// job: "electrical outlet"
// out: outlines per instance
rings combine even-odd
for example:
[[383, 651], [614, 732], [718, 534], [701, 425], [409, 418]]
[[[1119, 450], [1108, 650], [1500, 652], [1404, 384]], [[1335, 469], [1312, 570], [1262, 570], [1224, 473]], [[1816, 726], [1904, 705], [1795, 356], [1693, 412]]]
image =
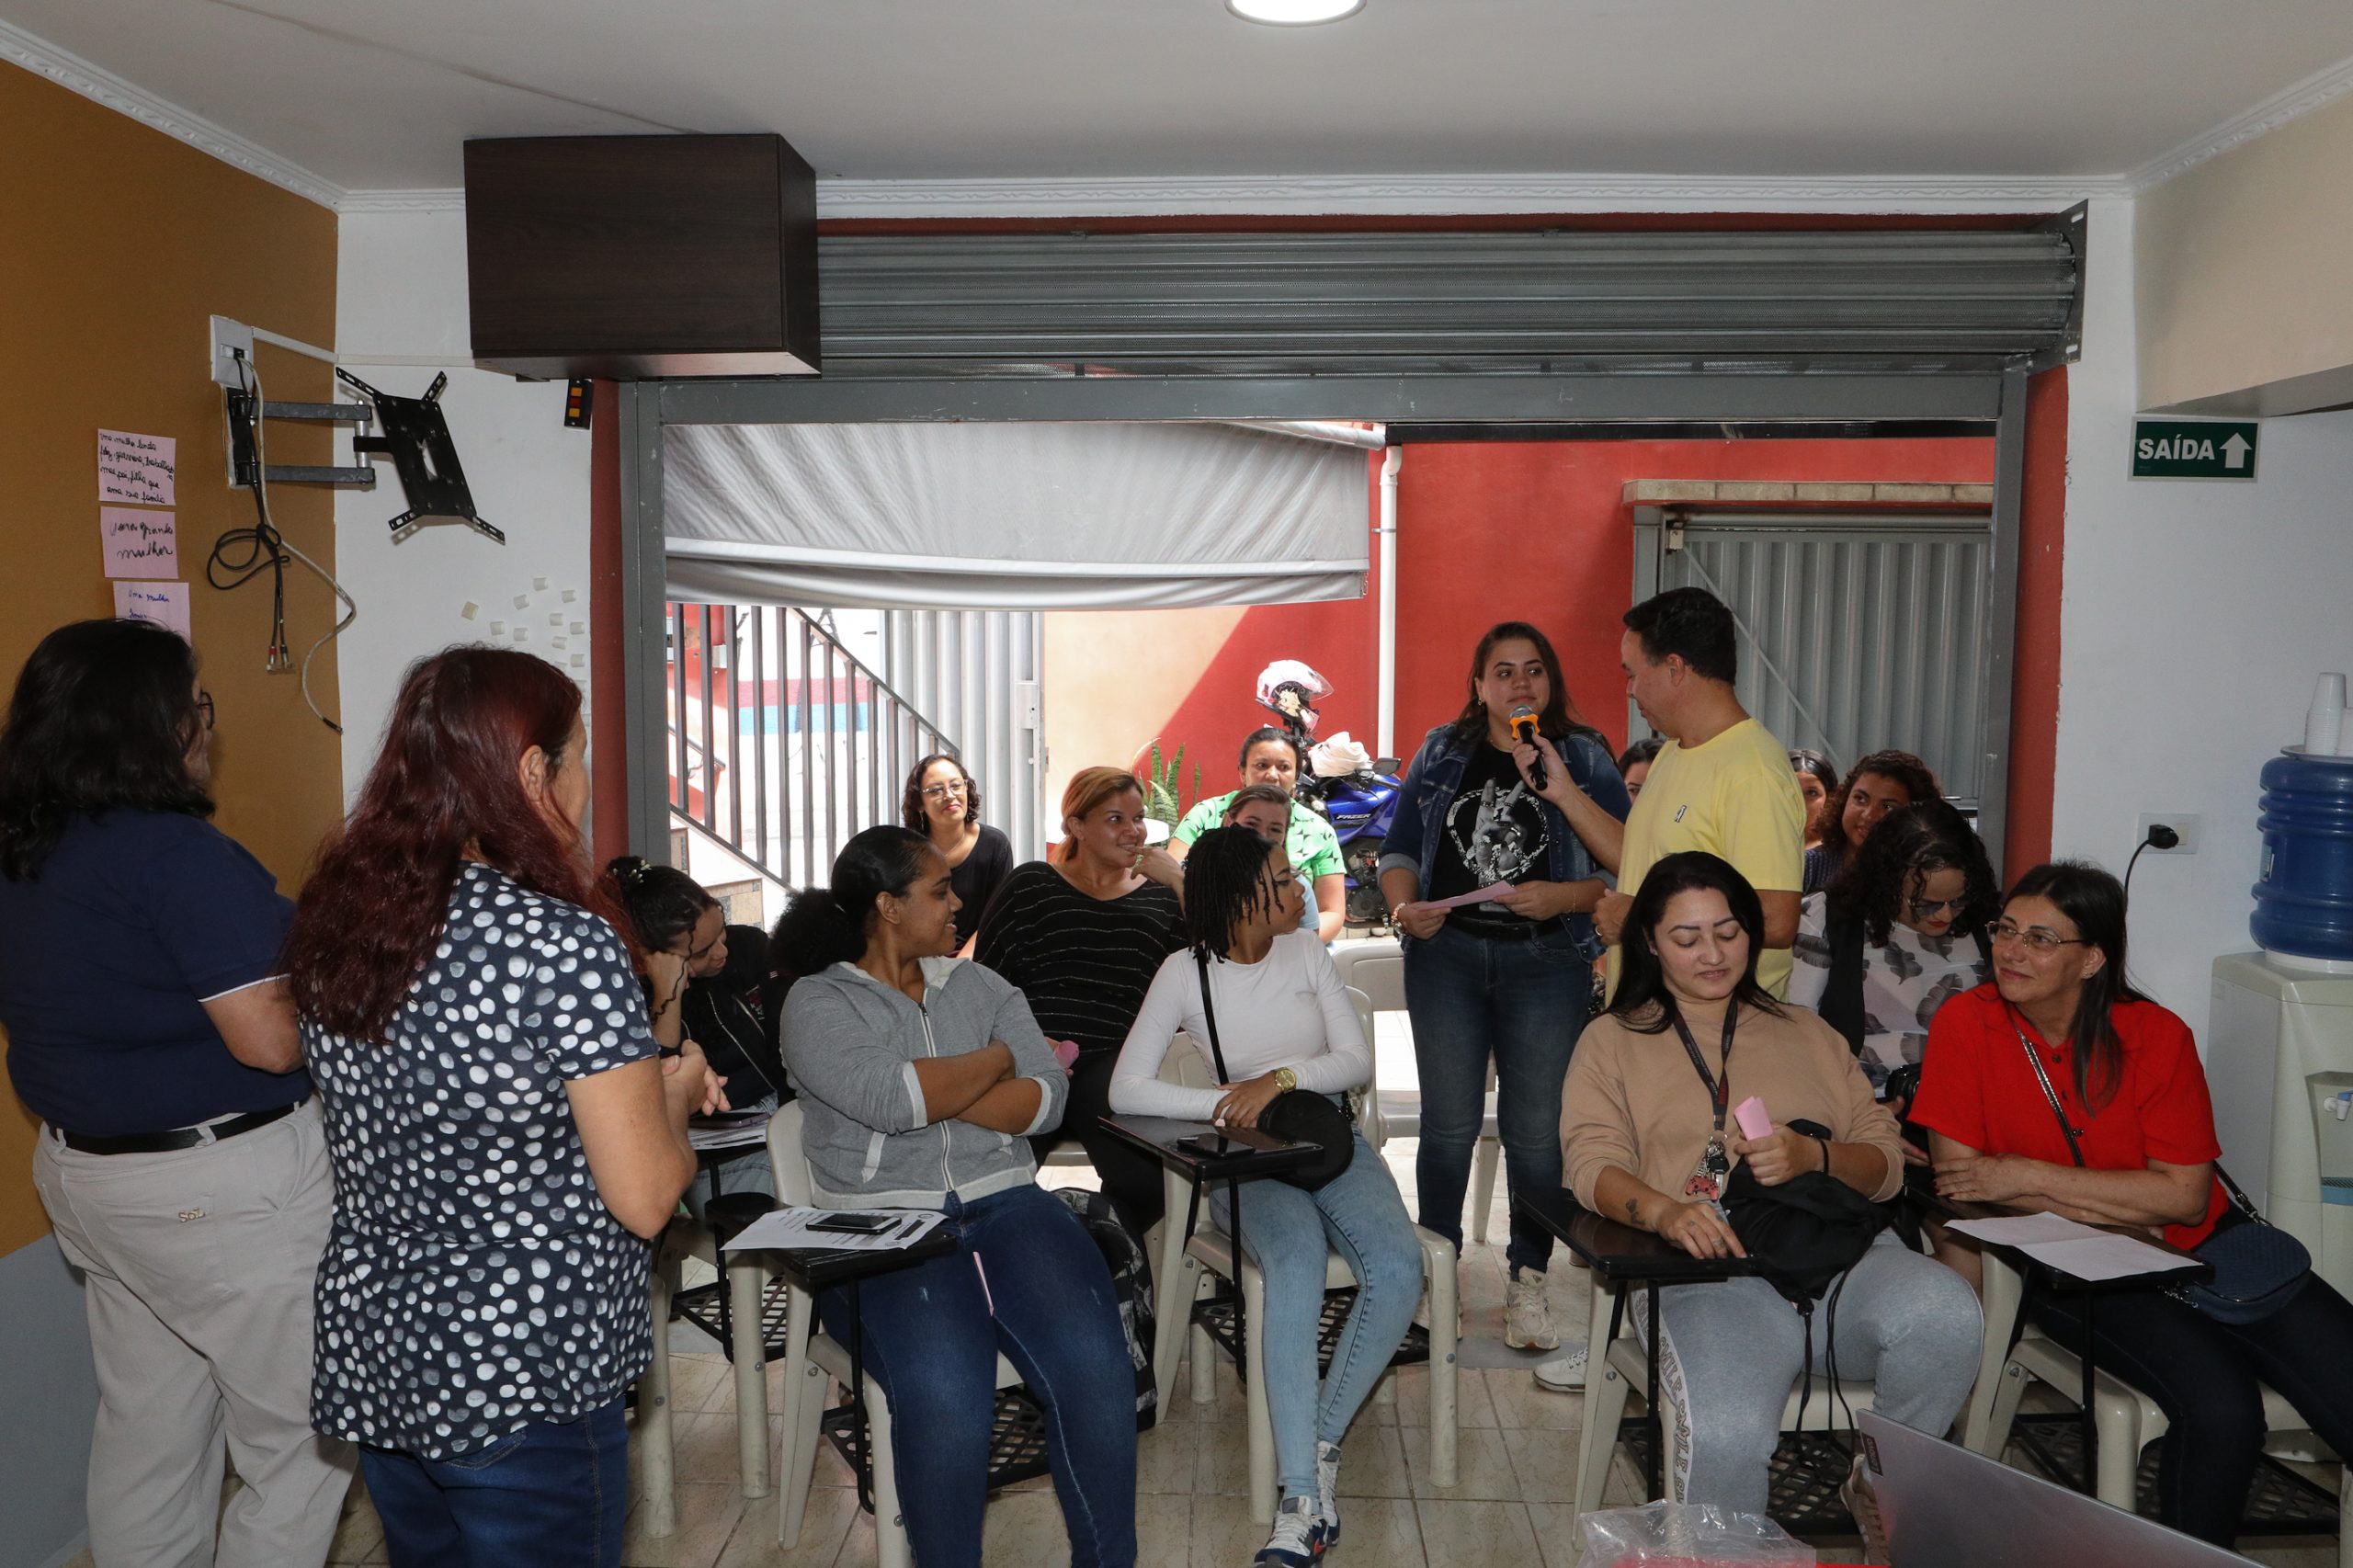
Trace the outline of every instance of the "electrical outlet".
[[242, 350], [248, 366], [252, 361], [255, 351], [254, 331], [251, 327], [225, 316], [214, 315], [210, 318], [210, 378], [223, 388], [237, 389], [245, 384], [232, 350]]
[[2154, 846], [2149, 846], [2145, 853], [2181, 855], [2194, 853], [2198, 847], [2200, 819], [2196, 813], [2170, 812], [2143, 813], [2140, 818], [2135, 845], [2146, 843], [2150, 828], [2157, 824], [2169, 826], [2178, 835], [2179, 842], [2171, 849], [2160, 849]]

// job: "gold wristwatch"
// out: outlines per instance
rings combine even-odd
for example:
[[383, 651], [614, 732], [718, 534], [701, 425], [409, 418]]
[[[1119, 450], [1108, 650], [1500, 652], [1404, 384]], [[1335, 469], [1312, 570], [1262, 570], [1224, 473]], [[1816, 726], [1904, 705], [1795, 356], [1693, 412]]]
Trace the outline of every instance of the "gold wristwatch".
[[1272, 1074], [1279, 1092], [1286, 1093], [1294, 1091], [1298, 1085], [1297, 1076], [1294, 1071], [1287, 1066], [1275, 1069]]

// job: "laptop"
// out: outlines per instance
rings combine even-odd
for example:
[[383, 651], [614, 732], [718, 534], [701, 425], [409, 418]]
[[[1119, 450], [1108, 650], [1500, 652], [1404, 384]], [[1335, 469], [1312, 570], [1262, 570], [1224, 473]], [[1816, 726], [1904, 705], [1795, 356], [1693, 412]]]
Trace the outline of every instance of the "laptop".
[[2116, 1508], [2041, 1477], [1915, 1431], [1867, 1410], [1858, 1415], [1859, 1436], [1878, 1498], [1893, 1568], [2093, 1568], [2110, 1563], [2140, 1568], [2245, 1568], [2252, 1560]]

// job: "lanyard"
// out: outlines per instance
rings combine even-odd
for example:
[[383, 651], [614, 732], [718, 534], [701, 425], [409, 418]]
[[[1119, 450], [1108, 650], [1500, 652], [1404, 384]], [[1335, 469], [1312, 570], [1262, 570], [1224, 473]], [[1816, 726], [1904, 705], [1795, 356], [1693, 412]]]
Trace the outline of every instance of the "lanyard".
[[2026, 1037], [2015, 1012], [2006, 1001], [2005, 1012], [2015, 1037], [2026, 1056], [2065, 1140], [2075, 1165], [2080, 1168], [2086, 1162], [2078, 1142], [2080, 1131], [2072, 1126], [2057, 1092], [2037, 1051]]
[[1733, 1039], [1738, 1003], [1734, 1001], [1728, 1002], [1722, 1026], [1721, 1070], [1712, 1077], [1705, 1065], [1700, 1052], [1688, 1027], [1678, 1014], [1672, 1021], [1696, 1073], [1711, 1094], [1714, 1130], [1720, 1136], [1724, 1130], [1729, 1098], [1729, 1051]]

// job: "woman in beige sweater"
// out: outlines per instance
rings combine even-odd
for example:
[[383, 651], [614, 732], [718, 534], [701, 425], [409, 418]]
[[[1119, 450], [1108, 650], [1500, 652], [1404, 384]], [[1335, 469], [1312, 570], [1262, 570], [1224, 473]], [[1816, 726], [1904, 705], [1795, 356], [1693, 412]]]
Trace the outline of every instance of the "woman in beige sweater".
[[[1841, 1037], [1809, 1011], [1775, 1002], [1756, 982], [1764, 918], [1758, 895], [1732, 866], [1711, 855], [1687, 851], [1660, 859], [1645, 876], [1629, 915], [1620, 982], [1609, 1013], [1588, 1027], [1572, 1062], [1563, 1099], [1565, 1177], [1579, 1201], [1597, 1212], [1661, 1235], [1698, 1257], [1745, 1255], [1720, 1201], [1733, 1164], [1745, 1161], [1758, 1183], [1772, 1187], [1817, 1170], [1877, 1200], [1893, 1196], [1903, 1180], [1899, 1132]], [[1975, 1295], [1961, 1278], [1883, 1232], [1833, 1289], [1835, 1308], [1804, 1316], [1759, 1277], [1661, 1290], [1661, 1374], [1686, 1416], [1671, 1432], [1678, 1495], [1757, 1515], [1767, 1511], [1768, 1469], [1784, 1403], [1810, 1353], [1819, 1367], [1834, 1353], [1841, 1377], [1875, 1379], [1875, 1406], [1888, 1417], [1940, 1437], [1952, 1425], [1974, 1378], [1983, 1327]], [[1746, 1140], [1730, 1110], [1754, 1095], [1762, 1100], [1773, 1131]], [[1826, 1139], [1794, 1130], [1801, 1119], [1827, 1128]]]

